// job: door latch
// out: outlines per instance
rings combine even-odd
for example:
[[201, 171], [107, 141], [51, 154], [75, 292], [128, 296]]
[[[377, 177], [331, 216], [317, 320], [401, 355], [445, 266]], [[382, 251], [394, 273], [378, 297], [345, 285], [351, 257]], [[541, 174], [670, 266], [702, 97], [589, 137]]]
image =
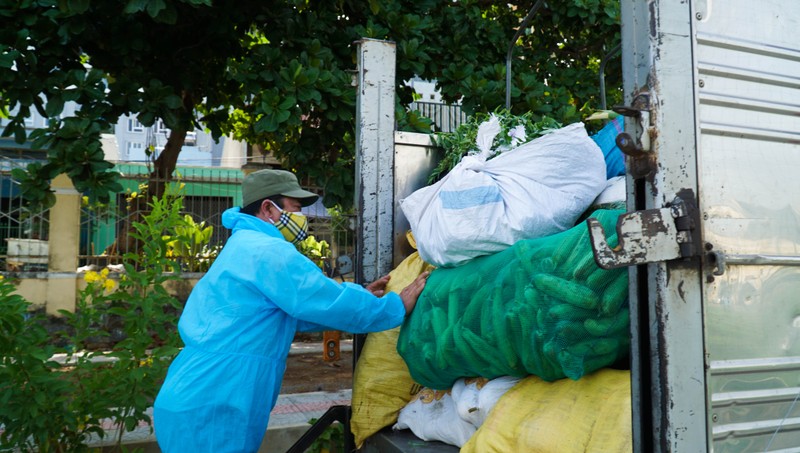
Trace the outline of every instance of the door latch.
[[636, 179], [649, 175], [655, 168], [653, 157], [651, 153], [651, 138], [652, 134], [651, 117], [651, 102], [649, 92], [643, 91], [635, 96], [630, 106], [614, 106], [613, 110], [621, 115], [638, 120], [638, 125], [642, 132], [637, 141], [630, 133], [622, 132], [616, 138], [616, 144], [624, 154], [630, 157], [629, 174]]
[[602, 269], [610, 269], [619, 267], [691, 257], [697, 254], [693, 233], [695, 228], [693, 207], [678, 196], [666, 208], [637, 211], [621, 215], [618, 219], [616, 228], [617, 244], [614, 248], [609, 244], [601, 223], [593, 218], [587, 219], [591, 243], [596, 262]]

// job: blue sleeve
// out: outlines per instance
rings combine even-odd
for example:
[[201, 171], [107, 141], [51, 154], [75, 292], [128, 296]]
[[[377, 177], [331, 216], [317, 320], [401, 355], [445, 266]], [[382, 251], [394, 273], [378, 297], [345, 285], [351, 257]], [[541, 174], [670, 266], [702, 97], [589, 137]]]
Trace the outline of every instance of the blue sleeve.
[[363, 333], [387, 330], [399, 326], [405, 318], [405, 309], [399, 295], [389, 292], [380, 299], [361, 286], [350, 283], [340, 283], [325, 276], [315, 264], [297, 251], [290, 243], [284, 241], [269, 250], [265, 250], [265, 259], [260, 260], [258, 274], [273, 276], [269, 279], [257, 279], [252, 280], [266, 296], [287, 314], [298, 320], [298, 327], [306, 329], [338, 330], [353, 333]]
[[[320, 332], [334, 330], [342, 330], [342, 329], [333, 328], [329, 325], [325, 324], [318, 324], [301, 320], [299, 320], [297, 324], [297, 331], [302, 332]], [[403, 306], [403, 316], [405, 316], [405, 309], [400, 298], [397, 294], [392, 292], [389, 292], [380, 299], [387, 298], [396, 298], [400, 301], [400, 305]], [[362, 333], [360, 332], [354, 332], [350, 330], [344, 330], [345, 331], [351, 333]], [[344, 285], [350, 285], [350, 283], [345, 282]]]

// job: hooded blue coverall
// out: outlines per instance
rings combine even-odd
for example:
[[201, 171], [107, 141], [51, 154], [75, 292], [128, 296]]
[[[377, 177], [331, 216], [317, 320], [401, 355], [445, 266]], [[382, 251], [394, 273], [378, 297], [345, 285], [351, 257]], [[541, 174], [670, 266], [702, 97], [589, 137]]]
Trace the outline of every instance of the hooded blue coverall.
[[382, 331], [399, 326], [405, 317], [405, 308], [398, 294], [390, 292], [379, 298], [360, 286], [352, 283], [339, 283], [326, 277], [318, 266], [297, 251], [274, 226], [260, 219], [231, 208], [223, 213], [223, 225], [232, 230], [232, 235], [207, 273], [196, 285], [188, 299], [178, 324], [179, 332], [185, 346], [173, 361], [154, 404], [154, 429], [159, 446], [164, 453], [188, 452], [193, 453], [256, 452], [259, 448], [268, 424], [270, 412], [277, 400], [291, 343], [297, 331], [339, 330], [354, 333]]

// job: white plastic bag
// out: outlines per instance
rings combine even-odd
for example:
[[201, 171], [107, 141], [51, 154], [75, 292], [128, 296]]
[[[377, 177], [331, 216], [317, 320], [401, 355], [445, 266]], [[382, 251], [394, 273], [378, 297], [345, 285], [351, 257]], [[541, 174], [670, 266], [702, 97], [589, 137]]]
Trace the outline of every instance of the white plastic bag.
[[426, 441], [439, 441], [460, 447], [465, 444], [476, 430], [475, 426], [459, 417], [450, 391], [433, 390], [428, 388], [423, 388], [400, 412], [396, 423], [392, 429], [409, 429], [419, 438]]
[[569, 229], [603, 189], [606, 183], [606, 169], [602, 151], [589, 137], [582, 123], [574, 123], [487, 160], [490, 153], [482, 149], [478, 154], [465, 156], [455, 168], [437, 183], [418, 190], [399, 202], [417, 240], [418, 250], [424, 261], [438, 266], [455, 266], [476, 257], [501, 251], [522, 239], [547, 236]]

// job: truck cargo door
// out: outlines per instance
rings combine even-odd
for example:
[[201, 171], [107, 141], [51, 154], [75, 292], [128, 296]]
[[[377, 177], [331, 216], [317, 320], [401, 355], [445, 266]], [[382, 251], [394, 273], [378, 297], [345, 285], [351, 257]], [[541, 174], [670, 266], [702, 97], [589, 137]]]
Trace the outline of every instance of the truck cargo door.
[[632, 354], [634, 444], [636, 451], [691, 452], [795, 451], [800, 443], [800, 173], [800, 6], [796, 0], [724, 1], [621, 0], [625, 105], [616, 109], [626, 115], [626, 134], [618, 142], [627, 155], [629, 213], [619, 220], [619, 247], [608, 247], [603, 230], [590, 224], [597, 261], [605, 267], [630, 266], [633, 347]]

